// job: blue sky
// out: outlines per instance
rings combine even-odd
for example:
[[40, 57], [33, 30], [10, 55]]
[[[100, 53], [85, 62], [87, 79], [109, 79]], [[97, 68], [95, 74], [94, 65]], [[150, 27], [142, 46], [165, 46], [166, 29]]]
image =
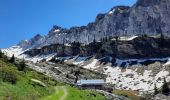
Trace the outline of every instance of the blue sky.
[[51, 29], [53, 25], [57, 25], [63, 27], [68, 28], [72, 26], [78, 26], [85, 25], [92, 21], [94, 21], [97, 14], [100, 13], [104, 13], [109, 11], [113, 6], [120, 5], [132, 5], [137, 1], [135, 0], [0, 0], [0, 48], [5, 48], [16, 44], [20, 41], [25, 39], [29, 39], [35, 35], [35, 34], [39, 33], [43, 35], [47, 34], [50, 29]]

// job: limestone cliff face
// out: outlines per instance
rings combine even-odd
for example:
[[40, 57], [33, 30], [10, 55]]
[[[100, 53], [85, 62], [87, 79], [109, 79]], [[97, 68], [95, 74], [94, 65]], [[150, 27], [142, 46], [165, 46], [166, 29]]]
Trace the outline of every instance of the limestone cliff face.
[[113, 7], [110, 11], [104, 14], [98, 14], [95, 22], [90, 23], [86, 26], [77, 27], [73, 27], [69, 29], [62, 28], [58, 26], [54, 26], [49, 32], [47, 36], [38, 36], [38, 38], [34, 38], [28, 41], [28, 43], [20, 43], [22, 48], [26, 49], [29, 48], [36, 48], [41, 47], [52, 44], [61, 43], [59, 44], [74, 42], [79, 42], [87, 44], [92, 42], [94, 39], [98, 41], [99, 40], [103, 37], [113, 36], [118, 35], [125, 35], [148, 34], [152, 35], [160, 33], [162, 33], [168, 36], [170, 35], [170, 0], [138, 0], [132, 7], [122, 6]]
[[169, 35], [170, 33], [170, 28], [169, 30], [170, 25], [170, 21], [168, 20], [170, 17], [170, 0], [138, 0], [136, 4], [132, 7], [130, 11], [129, 22], [128, 32], [130, 33], [137, 34], [143, 34], [141, 33], [151, 34], [164, 33], [165, 35]]
[[98, 58], [109, 56], [114, 57], [112, 58], [127, 59], [133, 59], [152, 58], [160, 58], [169, 57], [170, 55], [170, 38], [165, 39], [149, 37], [138, 37], [133, 40], [129, 41], [117, 41], [99, 42], [94, 42], [84, 46], [78, 43], [73, 43], [69, 46], [67, 46], [60, 44], [55, 44], [43, 47], [44, 48], [38, 49], [32, 49], [28, 51], [27, 51], [24, 53], [31, 56], [42, 55], [46, 55], [54, 53], [57, 53], [56, 57], [57, 56], [61, 57], [70, 56], [77, 56], [77, 55], [86, 57], [94, 55]]

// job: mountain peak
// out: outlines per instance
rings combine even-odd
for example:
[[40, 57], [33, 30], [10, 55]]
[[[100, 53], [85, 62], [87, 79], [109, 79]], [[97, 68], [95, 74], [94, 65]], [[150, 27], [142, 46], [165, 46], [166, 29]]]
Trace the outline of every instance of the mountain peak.
[[149, 6], [158, 5], [162, 3], [170, 3], [170, 0], [138, 0], [136, 4], [136, 6], [141, 6], [145, 7]]
[[[40, 47], [52, 44], [56, 44], [57, 43], [61, 44], [65, 44], [73, 42], [78, 42], [86, 44], [93, 42], [93, 40], [100, 41], [102, 38], [112, 36], [118, 35], [121, 36], [123, 35], [130, 36], [142, 34], [155, 35], [160, 33], [160, 32], [164, 34], [165, 35], [170, 36], [170, 19], [169, 21], [170, 15], [170, 0], [137, 0], [137, 2], [132, 7], [126, 6], [116, 6], [111, 9], [108, 13], [100, 14], [97, 15], [95, 22], [91, 22], [87, 26], [71, 27], [70, 29], [66, 29], [56, 25], [55, 24], [49, 32], [47, 36], [42, 37], [42, 36], [38, 34], [33, 38], [29, 40], [28, 47]], [[29, 46], [32, 45], [34, 46]]]

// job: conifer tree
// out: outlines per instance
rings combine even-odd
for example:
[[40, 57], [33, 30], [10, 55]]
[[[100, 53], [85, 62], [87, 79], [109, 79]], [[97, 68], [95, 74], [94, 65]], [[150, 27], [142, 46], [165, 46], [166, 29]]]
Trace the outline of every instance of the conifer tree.
[[26, 67], [25, 60], [24, 60], [20, 62], [18, 69], [20, 71], [24, 71]]
[[159, 92], [155, 83], [154, 89], [154, 93], [156, 96]]
[[0, 58], [2, 58], [3, 54], [1, 50], [0, 51]]
[[96, 42], [95, 38], [93, 41], [94, 45]]
[[162, 87], [162, 94], [166, 94], [164, 95], [169, 94], [170, 90], [167, 82], [166, 81], [165, 77], [164, 79], [164, 83]]
[[15, 58], [14, 53], [9, 61], [11, 62], [9, 63], [14, 63], [15, 62]]

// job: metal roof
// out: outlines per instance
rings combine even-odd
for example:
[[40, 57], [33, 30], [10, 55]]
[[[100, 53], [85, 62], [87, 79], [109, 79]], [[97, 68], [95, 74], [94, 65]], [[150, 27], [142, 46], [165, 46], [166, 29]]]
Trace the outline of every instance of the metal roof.
[[77, 85], [100, 85], [105, 83], [106, 82], [102, 79], [94, 79], [84, 80], [82, 79], [77, 81]]

